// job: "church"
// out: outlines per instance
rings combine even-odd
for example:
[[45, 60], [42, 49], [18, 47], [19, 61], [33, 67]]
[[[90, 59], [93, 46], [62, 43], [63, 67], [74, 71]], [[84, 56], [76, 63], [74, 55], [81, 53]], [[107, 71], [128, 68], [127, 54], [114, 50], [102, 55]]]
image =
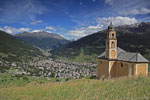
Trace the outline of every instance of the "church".
[[97, 69], [97, 77], [100, 78], [108, 78], [106, 77], [114, 78], [126, 76], [137, 76], [141, 75], [146, 76], [148, 75], [148, 62], [150, 62], [139, 53], [135, 53], [127, 52], [124, 50], [118, 47], [117, 48], [117, 43], [116, 32], [112, 23], [112, 21], [109, 26], [108, 25], [106, 40], [105, 52], [103, 52], [99, 57], [98, 55], [97, 62], [98, 60]]

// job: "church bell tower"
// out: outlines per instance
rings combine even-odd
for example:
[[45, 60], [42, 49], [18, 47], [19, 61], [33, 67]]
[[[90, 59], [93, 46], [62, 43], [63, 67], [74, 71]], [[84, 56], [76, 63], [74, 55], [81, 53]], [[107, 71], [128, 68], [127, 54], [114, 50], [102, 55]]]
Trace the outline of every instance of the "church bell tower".
[[117, 57], [117, 44], [116, 31], [115, 32], [114, 27], [112, 23], [112, 21], [108, 27], [107, 32], [106, 44], [105, 51], [106, 54], [105, 55], [106, 58], [111, 59], [116, 59]]

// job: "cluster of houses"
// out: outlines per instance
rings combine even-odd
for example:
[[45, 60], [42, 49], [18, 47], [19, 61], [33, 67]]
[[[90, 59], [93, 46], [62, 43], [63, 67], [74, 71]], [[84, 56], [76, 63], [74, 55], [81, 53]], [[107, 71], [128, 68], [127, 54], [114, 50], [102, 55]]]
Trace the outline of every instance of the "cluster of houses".
[[[39, 60], [32, 62], [28, 63], [12, 64], [10, 65], [14, 65], [13, 67], [17, 68], [14, 70], [10, 70], [9, 73], [14, 74], [20, 74], [27, 75], [38, 76], [36, 77], [41, 76], [47, 77], [51, 78], [49, 77], [62, 78], [72, 78], [76, 79], [78, 78], [85, 77], [96, 76], [96, 64], [83, 63], [67, 62], [69, 61], [57, 60], [50, 59], [46, 60]], [[8, 67], [8, 64], [4, 64], [7, 65]]]
[[37, 61], [33, 63], [30, 63], [31, 66], [35, 66], [37, 67], [34, 67], [38, 69], [38, 73], [34, 73], [35, 75], [37, 74], [41, 76], [42, 75], [46, 77], [64, 78], [74, 78], [89, 77], [95, 75], [96, 75], [96, 64], [82, 64], [73, 62], [69, 62], [60, 60], [55, 60], [55, 61], [51, 59], [47, 60], [43, 60]]

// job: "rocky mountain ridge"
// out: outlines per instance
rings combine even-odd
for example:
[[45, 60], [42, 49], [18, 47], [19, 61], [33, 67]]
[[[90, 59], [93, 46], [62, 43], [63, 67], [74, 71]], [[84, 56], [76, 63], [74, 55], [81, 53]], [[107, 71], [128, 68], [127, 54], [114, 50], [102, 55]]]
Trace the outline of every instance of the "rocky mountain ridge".
[[57, 34], [50, 33], [48, 32], [42, 31], [40, 32], [25, 32], [17, 34], [15, 36], [23, 40], [27, 43], [34, 46], [38, 47], [42, 49], [51, 49], [56, 48], [65, 44], [69, 42], [70, 41]]

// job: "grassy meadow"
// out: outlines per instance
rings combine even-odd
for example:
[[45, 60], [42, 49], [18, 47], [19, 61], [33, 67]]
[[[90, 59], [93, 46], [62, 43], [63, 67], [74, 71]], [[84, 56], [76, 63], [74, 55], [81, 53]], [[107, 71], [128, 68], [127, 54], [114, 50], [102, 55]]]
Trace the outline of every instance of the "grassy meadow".
[[[4, 81], [0, 80], [0, 100], [149, 100], [148, 97], [150, 97], [150, 78], [148, 77], [134, 77], [128, 78], [112, 79], [100, 80], [84, 78], [82, 79], [72, 80], [64, 82], [57, 82], [47, 81], [44, 79], [37, 79], [41, 81], [36, 80], [31, 78], [28, 78], [28, 80], [22, 79], [11, 79], [11, 76], [7, 75], [8, 79], [4, 82]], [[7, 80], [8, 82], [13, 84], [7, 84]], [[3, 77], [5, 76], [5, 80], [7, 78], [4, 74]], [[2, 80], [2, 75], [1, 74], [1, 78]]]

